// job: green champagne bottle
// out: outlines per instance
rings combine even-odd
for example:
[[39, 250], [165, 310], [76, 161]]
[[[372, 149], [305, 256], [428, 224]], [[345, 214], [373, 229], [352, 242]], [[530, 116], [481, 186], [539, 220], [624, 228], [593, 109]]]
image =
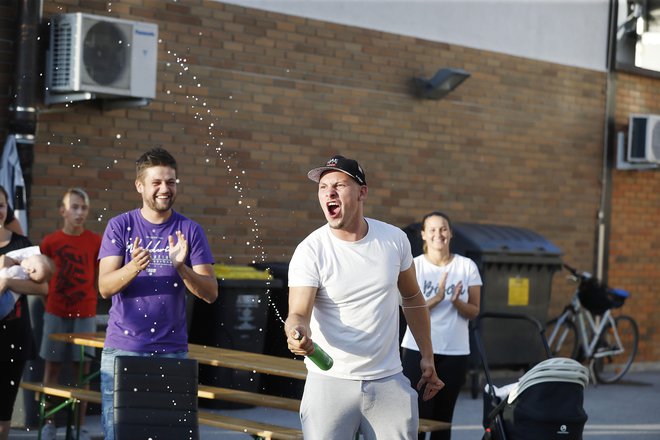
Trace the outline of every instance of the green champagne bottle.
[[333, 365], [333, 360], [331, 356], [321, 348], [313, 341], [314, 350], [311, 354], [307, 356], [311, 360], [321, 369], [325, 371], [330, 369]]
[[[326, 371], [330, 369], [333, 365], [333, 360], [331, 356], [320, 347], [317, 343], [313, 342], [314, 351], [310, 354], [307, 357], [313, 362], [322, 370]], [[302, 339], [302, 335], [296, 331], [296, 339], [298, 340]]]

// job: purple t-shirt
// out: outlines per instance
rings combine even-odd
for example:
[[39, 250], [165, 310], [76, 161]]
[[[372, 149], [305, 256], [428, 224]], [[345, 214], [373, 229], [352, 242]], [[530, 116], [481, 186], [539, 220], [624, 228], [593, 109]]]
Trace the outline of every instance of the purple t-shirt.
[[151, 261], [147, 269], [143, 271], [122, 291], [112, 297], [112, 305], [110, 311], [105, 343], [107, 347], [139, 352], [168, 353], [187, 351], [186, 302], [186, 289], [182, 280], [173, 266], [169, 257], [168, 235], [172, 235], [176, 241], [176, 231], [181, 231], [188, 242], [188, 255], [186, 263], [190, 267], [203, 264], [213, 264], [213, 257], [206, 237], [200, 225], [193, 221], [173, 211], [171, 216], [164, 224], [152, 224], [143, 218], [138, 208], [113, 218], [108, 223], [102, 238], [99, 259], [110, 256], [123, 256], [125, 265], [131, 260], [131, 250], [136, 236], [140, 238], [140, 245], [151, 253]]

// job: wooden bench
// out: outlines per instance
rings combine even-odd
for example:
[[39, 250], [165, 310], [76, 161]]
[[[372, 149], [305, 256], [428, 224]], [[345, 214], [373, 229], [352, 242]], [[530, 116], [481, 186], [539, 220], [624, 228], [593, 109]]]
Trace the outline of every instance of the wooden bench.
[[101, 395], [99, 391], [90, 390], [56, 384], [46, 384], [31, 382], [21, 382], [20, 386], [25, 389], [38, 393], [55, 396], [66, 399], [73, 399], [79, 401], [85, 401], [100, 404], [101, 402]]
[[288, 428], [270, 424], [213, 413], [204, 411], [198, 411], [198, 417], [199, 423], [224, 429], [246, 433], [264, 439], [303, 439], [303, 435], [301, 430], [293, 428]]
[[220, 400], [243, 404], [284, 410], [298, 412], [300, 407], [300, 401], [295, 399], [244, 391], [199, 384], [198, 395], [199, 398]]

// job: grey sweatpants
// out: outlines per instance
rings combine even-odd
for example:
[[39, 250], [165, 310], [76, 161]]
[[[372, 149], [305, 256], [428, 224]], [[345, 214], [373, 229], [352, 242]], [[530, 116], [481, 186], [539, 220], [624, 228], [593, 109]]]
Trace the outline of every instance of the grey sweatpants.
[[305, 440], [354, 440], [356, 433], [360, 432], [365, 440], [403, 440], [416, 439], [419, 421], [418, 414], [417, 392], [412, 388], [409, 381], [402, 373], [376, 380], [357, 380], [339, 379], [309, 372], [306, 381], [300, 410], [303, 432]]

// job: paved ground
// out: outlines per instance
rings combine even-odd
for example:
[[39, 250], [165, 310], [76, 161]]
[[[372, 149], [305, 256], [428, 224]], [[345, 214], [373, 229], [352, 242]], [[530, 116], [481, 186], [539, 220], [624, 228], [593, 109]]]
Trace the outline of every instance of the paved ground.
[[[610, 385], [590, 385], [585, 391], [585, 409], [589, 417], [585, 430], [584, 439], [613, 440], [660, 440], [660, 368], [652, 371], [629, 372], [621, 383]], [[468, 390], [461, 394], [456, 410], [452, 438], [454, 440], [479, 440], [482, 434], [481, 421], [483, 406], [481, 398], [472, 399]], [[295, 427], [300, 425], [297, 414], [285, 411], [255, 408], [244, 410], [218, 410], [228, 414]], [[248, 440], [252, 438], [245, 434], [224, 431], [202, 426], [201, 439]], [[37, 435], [35, 431], [12, 429], [9, 439], [36, 439]], [[101, 439], [99, 416], [88, 416], [89, 428], [95, 439]], [[60, 429], [59, 439], [64, 438], [63, 429]]]

